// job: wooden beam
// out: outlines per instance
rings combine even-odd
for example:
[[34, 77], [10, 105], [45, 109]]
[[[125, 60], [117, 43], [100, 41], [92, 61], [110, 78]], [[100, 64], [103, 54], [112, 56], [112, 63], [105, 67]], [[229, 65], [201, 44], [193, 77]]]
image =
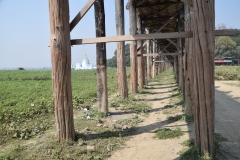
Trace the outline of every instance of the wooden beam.
[[228, 29], [224, 30], [215, 30], [215, 36], [233, 36], [238, 34], [238, 29]]
[[92, 6], [94, 4], [95, 0], [88, 0], [88, 1], [85, 5], [81, 10], [75, 17], [71, 22], [70, 25], [70, 30], [71, 32], [74, 28], [84, 16]]
[[153, 39], [159, 39], [176, 38], [191, 38], [193, 35], [191, 31], [187, 31], [189, 32], [184, 32], [178, 33], [180, 32], [162, 33], [145, 34], [133, 35], [117, 36], [105, 37], [93, 38], [83, 39], [79, 39], [71, 40], [71, 44], [73, 45], [90, 44], [106, 42], [116, 42], [127, 41], [131, 41]]
[[191, 7], [193, 7], [193, 0], [181, 0], [182, 2]]
[[[97, 70], [96, 68], [97, 76], [97, 99], [98, 111], [108, 113], [108, 98], [107, 79], [107, 66], [106, 61], [107, 63], [106, 52], [106, 43], [102, 42], [104, 43], [97, 43], [96, 46], [96, 60]], [[106, 36], [105, 23], [105, 17], [104, 4], [104, 0], [96, 0], [94, 4], [94, 8], [96, 32], [96, 37], [104, 37]]]
[[[125, 42], [117, 42], [117, 64], [118, 82], [118, 90], [119, 96], [123, 99], [128, 98], [128, 89], [126, 71], [126, 67], [125, 48]], [[115, 0], [115, 13], [116, 27], [117, 35], [123, 35], [125, 34], [124, 25], [124, 0]]]
[[136, 8], [142, 8], [155, 6], [154, 7], [156, 6], [163, 5], [176, 4], [176, 2], [158, 2], [154, 3], [150, 3], [137, 5]]
[[148, 54], [143, 54], [143, 56], [160, 56], [173, 55], [180, 55], [180, 53], [146, 53]]
[[155, 63], [161, 63], [170, 62], [174, 62], [174, 60], [169, 60], [167, 61], [155, 61]]
[[[168, 21], [163, 24], [155, 33], [157, 33], [161, 32], [161, 31], [165, 26], [166, 28], [166, 25], [170, 23], [173, 18], [174, 20], [174, 16], [175, 17], [179, 14], [177, 13], [175, 14], [171, 17], [170, 17]], [[142, 46], [143, 48], [147, 43], [147, 41], [145, 41]], [[142, 48], [140, 47], [136, 50], [138, 51]]]
[[176, 14], [174, 14], [171, 18], [170, 16], [169, 20], [164, 23], [155, 33], [157, 33], [161, 32], [161, 30], [169, 24], [178, 14], [177, 12]]
[[[74, 45], [90, 44], [106, 42], [114, 42], [131, 41], [142, 40], [161, 39], [165, 39], [184, 38], [192, 38], [193, 36], [193, 32], [191, 31], [187, 31], [183, 32], [179, 32], [161, 33], [144, 34], [136, 35], [131, 35], [119, 36], [101, 37], [97, 38], [79, 39], [75, 39], [71, 40], [71, 44]], [[236, 29], [231, 29], [227, 30], [216, 30], [215, 33], [216, 36], [232, 36], [238, 34], [238, 30]]]
[[171, 39], [167, 39], [170, 43], [174, 45], [178, 50], [181, 50], [181, 47], [176, 43], [172, 40]]

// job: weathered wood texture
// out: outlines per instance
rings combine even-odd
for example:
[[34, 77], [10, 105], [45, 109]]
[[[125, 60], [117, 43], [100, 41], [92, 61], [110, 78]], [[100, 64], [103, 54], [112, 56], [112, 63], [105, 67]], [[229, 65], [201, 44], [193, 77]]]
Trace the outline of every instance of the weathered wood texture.
[[70, 24], [70, 30], [71, 32], [78, 23], [84, 16], [92, 6], [94, 4], [95, 0], [88, 0], [88, 1], [78, 14], [77, 14]]
[[[151, 70], [150, 72], [151, 68], [150, 70], [151, 61], [150, 57], [147, 57], [147, 65], [146, 63], [147, 67], [147, 79], [149, 82], [150, 78]], [[147, 48], [146, 46], [147, 50], [148, 55], [150, 52], [150, 40], [147, 40]], [[147, 33], [149, 33], [149, 30], [147, 30]]]
[[[126, 73], [125, 47], [125, 43], [123, 42], [117, 42], [117, 64], [118, 82], [118, 86], [119, 96], [122, 98], [128, 98], [128, 89]], [[115, 8], [116, 12], [115, 13], [116, 25], [117, 35], [123, 35], [125, 34], [124, 25], [124, 0], [115, 0]]]
[[[183, 100], [185, 100], [185, 96], [184, 91], [185, 93], [184, 82], [184, 67], [183, 63], [184, 49], [185, 46], [184, 45], [185, 40], [180, 38], [179, 40], [178, 38], [178, 44], [180, 48], [179, 53], [180, 51], [180, 55], [178, 57], [178, 63], [179, 79], [179, 85], [181, 89], [181, 91], [183, 95]], [[179, 2], [179, 7], [180, 5], [179, 12], [178, 29], [179, 32], [183, 32], [185, 30], [184, 25], [184, 4], [181, 2]]]
[[[97, 84], [98, 88], [97, 91], [98, 111], [107, 113], [108, 111], [108, 100], [107, 81], [107, 77], [106, 54], [106, 43], [99, 43], [97, 44], [96, 45], [96, 54], [97, 74]], [[96, 31], [96, 37], [105, 37], [105, 20], [104, 1], [102, 0], [96, 0], [94, 4], [95, 23]]]
[[[138, 40], [137, 43], [137, 48], [141, 48], [137, 53], [138, 57], [137, 55], [137, 63], [138, 67], [137, 65], [138, 73], [138, 86], [139, 88], [143, 88], [144, 86], [144, 64], [143, 53], [143, 49], [142, 44], [143, 46], [143, 42], [142, 40]], [[137, 10], [137, 16], [136, 14], [137, 22], [137, 33], [139, 34], [143, 34], [142, 24], [141, 17], [140, 13]]]
[[[193, 38], [190, 38], [185, 40], [185, 45], [184, 64], [184, 76], [185, 82], [184, 80], [185, 86], [184, 84], [185, 90], [185, 107], [184, 111], [186, 115], [191, 116], [193, 115], [193, 99], [195, 91], [194, 90], [192, 86], [194, 85], [193, 68], [194, 63], [193, 62], [194, 57], [193, 46]], [[185, 6], [185, 20], [186, 18], [185, 25], [185, 30], [188, 31], [192, 31], [193, 27], [192, 21], [193, 15], [191, 14], [192, 10], [193, 9], [186, 5]]]
[[193, 7], [193, 0], [180, 0], [183, 2], [187, 5], [191, 7]]
[[180, 53], [146, 53], [148, 54], [144, 54], [142, 55], [148, 57], [151, 56], [149, 57], [156, 56], [160, 56], [173, 55], [180, 55]]
[[[76, 45], [91, 44], [107, 42], [113, 42], [132, 41], [140, 40], [163, 39], [169, 39], [167, 40], [174, 38], [172, 39], [179, 38], [191, 38], [193, 35], [194, 34], [190, 31], [186, 32], [184, 32], [178, 33], [180, 32], [162, 33], [156, 33], [146, 34], [134, 35], [116, 36], [103, 37], [95, 38], [77, 39], [75, 39], [71, 40], [71, 45]], [[215, 32], [215, 36], [230, 36], [239, 34], [237, 29], [232, 29], [230, 30], [216, 30]]]
[[[147, 34], [133, 35], [115, 36], [104, 37], [94, 38], [79, 39], [75, 39], [71, 40], [71, 44], [74, 45], [90, 44], [106, 42], [114, 42], [129, 41], [146, 40], [156, 39], [177, 38], [188, 38], [192, 37], [192, 32], [184, 32], [180, 33], [176, 32], [171, 32], [173, 33], [155, 33]], [[130, 27], [131, 29], [131, 24], [132, 22], [130, 20]], [[136, 31], [135, 27], [134, 30]], [[136, 34], [135, 32], [134, 34]], [[131, 18], [131, 15], [130, 16]], [[136, 19], [135, 20], [136, 22]]]
[[[156, 56], [153, 56], [152, 70], [152, 78], [155, 78], [156, 74], [156, 67], [155, 60]], [[153, 45], [152, 54], [156, 52], [156, 44], [153, 40]]]
[[[135, 41], [131, 41], [130, 44], [130, 92], [132, 93], [136, 93], [138, 90], [138, 86], [137, 65], [137, 42]], [[136, 9], [132, 3], [132, 0], [129, 0], [128, 4], [129, 8], [129, 23], [130, 25], [129, 32], [131, 35], [135, 35], [137, 31], [136, 13]]]
[[196, 82], [194, 88], [196, 95], [194, 102], [194, 108], [195, 138], [196, 144], [200, 149], [201, 153], [203, 153], [205, 157], [212, 156], [214, 153], [214, 123], [215, 119], [214, 88], [214, 61], [215, 39], [215, 35], [214, 31], [215, 25], [215, 1], [211, 0], [205, 1], [193, 0], [193, 8], [194, 12], [193, 17], [193, 35], [195, 58], [194, 73], [195, 73], [194, 77]]
[[70, 38], [69, 15], [69, 7], [68, 0], [54, 0], [56, 1], [49, 0], [49, 6], [50, 28], [50, 32], [51, 36], [50, 37], [52, 69], [52, 81], [54, 101], [55, 114], [56, 134], [58, 141], [69, 140], [75, 140], [75, 135], [73, 117], [72, 91], [71, 84], [71, 47]]

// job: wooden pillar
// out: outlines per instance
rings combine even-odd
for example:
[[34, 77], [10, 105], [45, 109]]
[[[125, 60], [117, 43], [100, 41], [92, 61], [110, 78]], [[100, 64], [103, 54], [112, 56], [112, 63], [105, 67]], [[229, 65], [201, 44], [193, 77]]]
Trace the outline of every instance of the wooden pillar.
[[194, 87], [196, 94], [194, 102], [194, 108], [195, 138], [196, 144], [200, 149], [201, 153], [203, 153], [205, 157], [209, 157], [214, 155], [214, 123], [215, 119], [214, 86], [214, 61], [215, 39], [215, 1], [211, 0], [205, 1], [193, 0], [193, 9], [194, 13], [193, 18], [193, 34], [194, 48], [195, 58], [194, 73], [195, 83]]
[[[119, 94], [121, 98], [128, 98], [128, 90], [126, 72], [125, 47], [125, 42], [117, 42], [117, 64], [118, 82], [118, 88]], [[124, 25], [124, 0], [115, 0], [115, 4], [116, 14], [115, 12], [116, 25], [117, 35], [123, 35], [125, 34]]]
[[[151, 70], [150, 65], [151, 67], [151, 61], [150, 56], [147, 56], [147, 80], [149, 81], [151, 78], [150, 74], [151, 76]], [[150, 40], [147, 40], [147, 54], [151, 53], [150, 52]], [[149, 30], [147, 30], [147, 34], [149, 34]]]
[[[179, 40], [178, 38], [178, 45], [180, 46], [181, 50], [179, 50], [180, 54], [178, 57], [179, 74], [179, 85], [181, 89], [181, 91], [183, 95], [183, 99], [185, 100], [185, 96], [184, 91], [185, 93], [184, 82], [184, 65], [183, 61], [184, 51], [184, 42], [185, 42], [184, 38], [180, 38]], [[178, 20], [179, 18], [178, 23], [178, 32], [183, 32], [185, 30], [184, 27], [184, 3], [180, 1], [179, 4], [180, 8], [179, 11]]]
[[[193, 47], [193, 38], [187, 38], [185, 41], [185, 53], [184, 57], [185, 61], [184, 70], [184, 76], [185, 82], [184, 80], [185, 86], [184, 84], [185, 90], [185, 98], [184, 111], [186, 115], [191, 116], [193, 115], [193, 100], [195, 91], [192, 86], [194, 85], [193, 68], [194, 63], [193, 62], [194, 58]], [[185, 30], [188, 31], [192, 31], [193, 27], [192, 26], [192, 13], [191, 15], [192, 8], [186, 5], [185, 6], [185, 20], [186, 18], [185, 25]]]
[[174, 56], [174, 71], [177, 76], [177, 58], [178, 57]]
[[[103, 112], [108, 112], [108, 100], [107, 81], [107, 77], [106, 54], [106, 43], [97, 43], [96, 46], [96, 54], [97, 74], [97, 83], [98, 89], [97, 93], [98, 105], [98, 111]], [[96, 0], [94, 4], [95, 21], [96, 31], [96, 37], [105, 37], [105, 20], [104, 1], [102, 0]]]
[[[155, 78], [156, 66], [156, 62], [155, 64], [156, 58], [156, 56], [153, 56], [152, 70], [152, 78]], [[156, 45], [155, 41], [151, 41], [153, 42], [153, 43], [152, 47], [153, 45], [152, 52], [152, 53], [156, 53]]]
[[50, 28], [50, 35], [51, 33], [50, 39], [52, 67], [52, 81], [54, 101], [55, 114], [56, 134], [58, 141], [69, 140], [75, 140], [75, 136], [73, 116], [72, 92], [71, 83], [71, 46], [70, 37], [69, 14], [69, 7], [68, 0], [54, 0], [56, 1], [49, 0], [49, 6]]
[[[132, 93], [136, 93], [138, 91], [138, 87], [137, 70], [137, 42], [135, 41], [131, 41], [130, 44], [130, 90]], [[129, 10], [129, 18], [130, 30], [129, 28], [130, 35], [135, 35], [137, 30], [136, 15], [136, 9], [133, 3], [132, 4], [132, 0], [129, 0], [128, 4]]]
[[[144, 86], [144, 64], [143, 53], [143, 49], [142, 44], [143, 46], [143, 42], [142, 40], [138, 40], [137, 43], [137, 48], [141, 47], [142, 48], [138, 51], [137, 56], [138, 54], [137, 59], [138, 68], [137, 66], [138, 72], [138, 84], [139, 88], [143, 88]], [[138, 34], [142, 34], [143, 33], [142, 29], [142, 25], [141, 16], [139, 12], [137, 10], [137, 32]]]

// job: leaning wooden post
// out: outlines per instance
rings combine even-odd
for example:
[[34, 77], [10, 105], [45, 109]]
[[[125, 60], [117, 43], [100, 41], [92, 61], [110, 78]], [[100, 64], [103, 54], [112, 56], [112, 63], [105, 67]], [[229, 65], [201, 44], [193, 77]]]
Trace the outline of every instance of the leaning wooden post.
[[[125, 50], [125, 43], [123, 42], [117, 42], [117, 64], [118, 82], [118, 88], [119, 94], [121, 98], [128, 98], [128, 90], [126, 73], [126, 69]], [[125, 34], [124, 25], [124, 0], [115, 0], [115, 7], [116, 11], [115, 13], [116, 25], [117, 35], [123, 35]]]
[[50, 42], [52, 65], [52, 81], [54, 101], [56, 131], [56, 135], [59, 141], [68, 140], [75, 140], [75, 136], [73, 116], [72, 90], [71, 85], [71, 46], [70, 37], [69, 14], [69, 7], [68, 0], [49, 0], [49, 6], [50, 28]]
[[[137, 42], [135, 41], [131, 41], [130, 44], [130, 90], [133, 94], [134, 93], [138, 91], [137, 69]], [[136, 9], [134, 5], [132, 0], [129, 0], [128, 4], [129, 10], [129, 18], [130, 30], [129, 28], [130, 35], [135, 35], [136, 33], [137, 26], [136, 21]]]
[[[97, 93], [98, 101], [98, 111], [107, 113], [108, 111], [108, 100], [107, 81], [107, 73], [106, 68], [107, 70], [106, 63], [106, 43], [97, 43], [96, 46], [96, 54], [97, 74], [97, 83], [98, 89]], [[102, 0], [96, 0], [94, 4], [95, 18], [96, 33], [96, 37], [105, 37], [105, 20], [104, 1]]]
[[[143, 44], [142, 40], [138, 40], [140, 41], [137, 41], [137, 48], [141, 47], [141, 49], [138, 51], [137, 55], [138, 73], [138, 84], [139, 88], [143, 88], [144, 86], [144, 65], [143, 52], [143, 48], [142, 46]], [[137, 32], [138, 34], [142, 34], [143, 33], [142, 30], [142, 25], [141, 16], [139, 12], [137, 12]]]
[[194, 73], [195, 83], [194, 87], [196, 94], [194, 102], [195, 136], [195, 140], [196, 144], [200, 149], [200, 153], [203, 153], [205, 157], [209, 157], [214, 155], [214, 123], [215, 119], [214, 86], [214, 61], [215, 39], [215, 33], [214, 35], [215, 27], [215, 0], [201, 1], [197, 0], [193, 0], [193, 12], [194, 10], [193, 19], [193, 35], [195, 58]]

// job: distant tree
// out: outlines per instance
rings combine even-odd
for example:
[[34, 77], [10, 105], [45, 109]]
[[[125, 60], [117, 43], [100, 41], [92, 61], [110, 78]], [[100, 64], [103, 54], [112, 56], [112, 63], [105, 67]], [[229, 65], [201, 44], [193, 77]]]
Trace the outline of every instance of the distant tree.
[[238, 34], [234, 36], [231, 37], [233, 40], [234, 41], [237, 43], [237, 46], [240, 46], [240, 28], [238, 31]]
[[220, 59], [224, 59], [222, 58], [229, 57], [238, 58], [239, 56], [237, 52], [237, 46], [236, 42], [235, 42], [228, 36], [220, 36], [222, 37], [218, 37], [216, 38], [215, 47], [215, 58]]
[[224, 23], [220, 24], [219, 23], [217, 27], [214, 27], [218, 30], [221, 30], [228, 29]]
[[[115, 49], [114, 56], [112, 58], [107, 60], [107, 66], [110, 67], [117, 67], [117, 54], [116, 56], [117, 52]], [[125, 52], [126, 62], [126, 66], [130, 66], [130, 49], [129, 44], [125, 44]]]

